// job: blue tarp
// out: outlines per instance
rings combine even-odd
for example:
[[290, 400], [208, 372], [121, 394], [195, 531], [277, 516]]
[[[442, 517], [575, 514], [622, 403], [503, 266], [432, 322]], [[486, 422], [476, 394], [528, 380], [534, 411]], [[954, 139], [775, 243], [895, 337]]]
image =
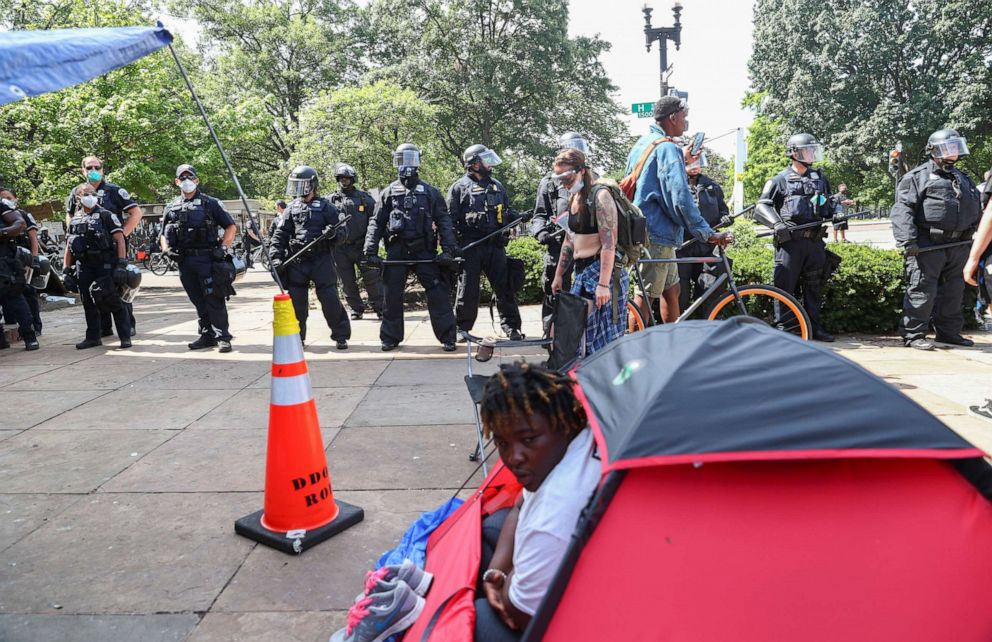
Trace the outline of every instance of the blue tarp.
[[429, 537], [449, 516], [463, 504], [463, 500], [453, 497], [434, 510], [423, 513], [405, 532], [398, 546], [383, 554], [377, 562], [376, 570], [386, 565], [401, 564], [404, 559], [411, 559], [419, 568], [424, 568], [426, 559], [426, 550]]
[[121, 67], [170, 44], [174, 37], [160, 25], [155, 27], [90, 28], [0, 32], [0, 105], [58, 90], [87, 81]]

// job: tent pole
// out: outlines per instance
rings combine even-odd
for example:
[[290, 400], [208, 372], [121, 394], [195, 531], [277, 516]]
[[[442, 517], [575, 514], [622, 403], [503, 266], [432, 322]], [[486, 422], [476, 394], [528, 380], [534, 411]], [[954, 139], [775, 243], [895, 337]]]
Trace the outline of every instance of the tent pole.
[[[184, 67], [181, 62], [171, 42], [168, 47], [191, 94], [198, 107], [205, 124], [218, 150], [232, 180], [237, 190], [246, 212], [249, 224], [267, 251], [266, 240], [252, 217], [246, 196], [221, 143], [218, 138], [210, 122], [204, 107], [197, 94]], [[270, 267], [270, 274], [281, 291], [284, 295], [285, 290], [276, 271]], [[247, 243], [245, 243], [246, 248], [247, 252]]]

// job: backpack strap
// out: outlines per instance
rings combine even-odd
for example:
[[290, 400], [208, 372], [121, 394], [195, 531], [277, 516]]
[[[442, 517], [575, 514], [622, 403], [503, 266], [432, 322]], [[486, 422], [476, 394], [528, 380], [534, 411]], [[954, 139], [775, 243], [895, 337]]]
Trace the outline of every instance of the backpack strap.
[[638, 162], [630, 175], [635, 182], [636, 182], [642, 172], [645, 165], [650, 157], [658, 146], [663, 143], [672, 141], [671, 137], [663, 136], [650, 143], [642, 154]]

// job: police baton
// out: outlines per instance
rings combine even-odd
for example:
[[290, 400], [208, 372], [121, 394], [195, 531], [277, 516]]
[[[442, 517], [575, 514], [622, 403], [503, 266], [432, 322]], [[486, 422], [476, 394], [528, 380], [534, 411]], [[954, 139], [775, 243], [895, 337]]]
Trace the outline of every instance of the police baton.
[[[757, 204], [753, 204], [746, 207], [739, 212], [731, 214], [722, 218], [720, 222], [712, 229], [724, 229], [730, 226], [735, 219], [753, 210]], [[693, 237], [684, 242], [677, 250], [682, 250], [700, 241], [698, 238]]]
[[347, 215], [336, 224], [327, 229], [318, 237], [306, 245], [300, 250], [280, 264], [278, 271], [282, 272], [291, 264], [299, 259], [315, 245], [335, 235], [339, 229], [345, 226], [351, 219], [351, 215]]
[[523, 218], [521, 217], [512, 221], [508, 224], [492, 232], [477, 240], [470, 243], [464, 247], [459, 249], [460, 253], [462, 253], [479, 245], [493, 237], [511, 229], [523, 222]]
[[[378, 263], [385, 266], [392, 265], [410, 265], [434, 263], [438, 262], [436, 258], [430, 259], [421, 259], [399, 260], [383, 260]], [[458, 257], [454, 257], [449, 261], [456, 263], [463, 263], [465, 259]]]
[[[856, 218], [862, 218], [873, 213], [870, 210], [839, 217], [835, 217], [831, 219], [825, 219], [821, 221], [809, 223], [788, 227], [789, 232], [790, 232], [822, 226], [829, 223], [841, 223]], [[774, 231], [768, 231], [756, 234], [756, 238], [763, 238], [776, 235]]]
[[947, 249], [966, 245], [970, 246], [973, 242], [973, 238], [972, 239], [964, 240], [927, 247], [919, 248], [917, 254], [933, 251]]

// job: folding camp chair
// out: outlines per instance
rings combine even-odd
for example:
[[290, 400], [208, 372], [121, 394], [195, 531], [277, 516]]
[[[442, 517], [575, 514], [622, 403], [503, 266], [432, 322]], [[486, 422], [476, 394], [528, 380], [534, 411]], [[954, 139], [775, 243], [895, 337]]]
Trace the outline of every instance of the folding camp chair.
[[[473, 360], [485, 362], [491, 359], [495, 351], [500, 351], [504, 349], [527, 348], [547, 348], [552, 345], [552, 339], [548, 338], [513, 340], [505, 339], [483, 338], [475, 336], [466, 331], [460, 331], [460, 335], [465, 339], [466, 343], [467, 374], [464, 378], [472, 403], [477, 433], [477, 441], [472, 454], [468, 457], [472, 461], [482, 460], [483, 474], [489, 474], [484, 458], [487, 444], [484, 439], [479, 408], [482, 398], [484, 386], [491, 376], [473, 373]], [[473, 346], [477, 347], [475, 355], [473, 353]]]

